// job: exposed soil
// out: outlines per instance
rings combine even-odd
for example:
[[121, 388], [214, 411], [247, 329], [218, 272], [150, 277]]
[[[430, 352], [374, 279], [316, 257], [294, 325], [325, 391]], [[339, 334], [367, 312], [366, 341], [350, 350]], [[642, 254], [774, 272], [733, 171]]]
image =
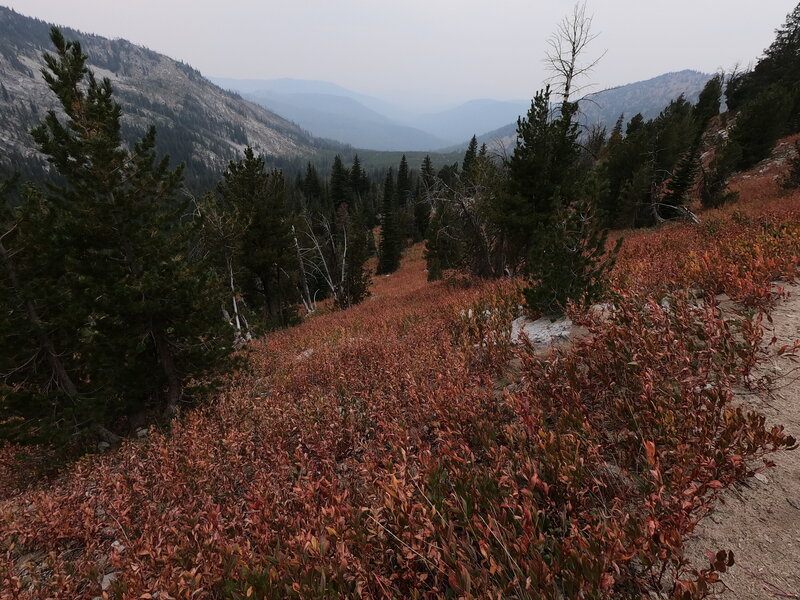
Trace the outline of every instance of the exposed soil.
[[[688, 545], [688, 553], [697, 567], [708, 565], [706, 551], [733, 550], [736, 564], [722, 578], [724, 588], [714, 596], [724, 599], [800, 599], [800, 449], [768, 455], [776, 467], [763, 470], [745, 482], [723, 493], [715, 509], [700, 522]], [[783, 425], [789, 434], [800, 440], [800, 365], [784, 357], [773, 357], [762, 365], [762, 373], [775, 379], [770, 391], [756, 395], [741, 393], [740, 401], [765, 415], [768, 425]], [[766, 324], [778, 339], [777, 347], [800, 339], [800, 285], [785, 286], [790, 293], [789, 298], [777, 306], [772, 315], [773, 324]], [[768, 341], [773, 335], [768, 331], [765, 337]]]

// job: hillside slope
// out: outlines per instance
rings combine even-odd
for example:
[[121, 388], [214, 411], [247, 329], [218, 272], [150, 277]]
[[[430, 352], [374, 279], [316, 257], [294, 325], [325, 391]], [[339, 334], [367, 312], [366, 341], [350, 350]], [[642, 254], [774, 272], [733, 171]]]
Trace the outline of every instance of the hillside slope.
[[[89, 599], [104, 593], [126, 598], [183, 598], [388, 597], [563, 598], [563, 589], [598, 598], [669, 596], [671, 582], [687, 587], [686, 598], [700, 598], [715, 572], [688, 571], [681, 562], [685, 539], [721, 490], [753, 475], [749, 461], [794, 442], [783, 431], [732, 404], [733, 386], [753, 371], [766, 344], [760, 320], [779, 299], [771, 284], [776, 278], [795, 279], [800, 251], [800, 190], [787, 194], [776, 187], [773, 171], [745, 173], [740, 203], [702, 214], [703, 224], [674, 224], [655, 230], [630, 232], [612, 277], [616, 299], [605, 315], [573, 313], [591, 332], [572, 346], [545, 353], [509, 346], [510, 324], [521, 298], [516, 283], [427, 282], [421, 246], [410, 250], [399, 272], [376, 280], [372, 298], [349, 310], [323, 314], [252, 344], [252, 370], [232, 374], [223, 389], [166, 431], [156, 430], [105, 455], [84, 459], [56, 479], [23, 489], [35, 461], [14, 463], [12, 446], [0, 449], [0, 599]], [[742, 308], [730, 319], [723, 314], [715, 298], [722, 291]], [[713, 567], [725, 571], [728, 554]], [[703, 555], [693, 566], [708, 568]]]
[[358, 148], [381, 151], [412, 151], [431, 150], [444, 146], [447, 142], [428, 131], [417, 127], [406, 118], [407, 114], [401, 109], [379, 99], [352, 91], [332, 83], [321, 81], [290, 79], [256, 80], [248, 79], [212, 78], [220, 85], [241, 94], [246, 98], [297, 123], [317, 137], [329, 139]]
[[[625, 122], [638, 113], [642, 114], [645, 120], [654, 118], [674, 99], [683, 94], [692, 103], [696, 102], [700, 92], [711, 76], [691, 69], [677, 72], [664, 74], [650, 79], [600, 91], [588, 95], [580, 101], [581, 123], [587, 127], [597, 126], [604, 127], [610, 132], [619, 117], [623, 114]], [[479, 136], [478, 143], [486, 143], [488, 147], [513, 147], [516, 133], [516, 123], [514, 122]], [[527, 113], [527, 107], [521, 114]]]
[[[64, 28], [65, 38], [79, 40], [96, 75], [110, 79], [123, 112], [124, 135], [129, 142], [137, 139], [150, 123], [157, 126], [159, 138], [159, 149], [170, 154], [174, 160], [187, 162], [189, 174], [220, 170], [249, 144], [261, 154], [286, 157], [312, 154], [318, 143], [296, 125], [213, 84], [189, 66], [124, 40], [112, 40]], [[28, 162], [39, 157], [28, 131], [58, 104], [41, 77], [42, 53], [51, 50], [48, 23], [27, 17], [0, 6], [0, 97], [0, 166], [29, 170]]]
[[357, 100], [343, 96], [330, 94], [306, 93], [281, 94], [268, 91], [243, 93], [245, 98], [296, 122], [316, 136], [334, 140], [359, 148], [383, 151], [405, 151], [429, 150], [441, 147], [445, 144], [443, 140], [423, 130], [398, 123], [387, 117], [366, 107]]

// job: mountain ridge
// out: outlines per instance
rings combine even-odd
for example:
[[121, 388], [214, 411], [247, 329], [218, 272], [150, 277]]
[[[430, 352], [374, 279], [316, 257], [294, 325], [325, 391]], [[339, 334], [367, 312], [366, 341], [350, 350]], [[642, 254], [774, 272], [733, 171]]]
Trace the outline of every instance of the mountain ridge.
[[[63, 27], [65, 37], [79, 41], [92, 69], [98, 77], [109, 77], [123, 112], [123, 137], [129, 144], [139, 138], [150, 123], [158, 130], [158, 149], [171, 155], [174, 160], [187, 163], [187, 174], [198, 171], [198, 177], [210, 179], [212, 172], [219, 172], [248, 145], [266, 156], [309, 156], [326, 143], [315, 139], [294, 123], [217, 86], [191, 66], [125, 40], [108, 38]], [[0, 107], [0, 162], [5, 168], [23, 170], [31, 163], [38, 163], [39, 170], [47, 168], [30, 135], [30, 129], [39, 123], [48, 110], [59, 110], [55, 97], [49, 90], [40, 73], [43, 52], [51, 52], [49, 37], [50, 24], [0, 6], [0, 55], [6, 60], [0, 61], [0, 93], [6, 101]]]
[[[619, 117], [624, 114], [623, 125], [639, 112], [645, 120], [654, 118], [674, 99], [683, 94], [691, 102], [696, 102], [700, 92], [712, 75], [691, 69], [684, 70], [665, 73], [648, 79], [612, 87], [590, 94], [579, 100], [582, 124], [588, 128], [595, 126], [605, 127], [608, 134]], [[516, 137], [516, 121], [478, 136], [478, 143], [484, 143], [495, 151], [503, 152], [513, 147]], [[468, 140], [464, 140], [461, 144], [446, 148], [450, 150], [466, 147]]]

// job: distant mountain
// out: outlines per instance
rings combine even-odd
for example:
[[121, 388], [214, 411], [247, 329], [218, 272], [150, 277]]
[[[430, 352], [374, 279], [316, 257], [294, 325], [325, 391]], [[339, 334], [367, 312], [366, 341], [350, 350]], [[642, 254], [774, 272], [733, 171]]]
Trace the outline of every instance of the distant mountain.
[[260, 92], [271, 92], [284, 95], [305, 94], [317, 95], [319, 94], [351, 98], [369, 109], [394, 120], [401, 120], [409, 116], [409, 111], [395, 104], [376, 97], [354, 91], [331, 82], [315, 80], [306, 80], [290, 78], [266, 79], [237, 79], [214, 77], [208, 78], [221, 87], [245, 94]]
[[403, 110], [379, 99], [355, 92], [329, 82], [291, 79], [257, 80], [242, 80], [223, 78], [213, 78], [219, 85], [240, 93], [246, 98], [298, 124], [315, 136], [330, 139], [356, 147], [377, 150], [431, 150], [445, 145], [447, 141], [428, 132], [398, 121], [405, 116]]
[[645, 120], [655, 118], [668, 103], [682, 94], [692, 103], [696, 102], [705, 84], [711, 79], [712, 75], [692, 70], [684, 70], [677, 72], [667, 73], [651, 79], [608, 89], [588, 96], [581, 104], [584, 122], [588, 125], [601, 124], [611, 130], [620, 115], [624, 114], [626, 122], [636, 114], [641, 113]]
[[[677, 72], [667, 73], [650, 79], [604, 90], [590, 95], [580, 101], [581, 119], [583, 124], [590, 127], [597, 125], [604, 127], [610, 132], [620, 115], [624, 115], [625, 122], [640, 112], [646, 120], [654, 118], [674, 99], [682, 94], [693, 103], [697, 101], [700, 92], [712, 76], [691, 69]], [[516, 132], [516, 121], [494, 130], [479, 137], [479, 142], [486, 143], [488, 147], [514, 147]], [[462, 138], [462, 146], [466, 148], [467, 136]], [[526, 107], [522, 114], [528, 112]]]
[[[295, 124], [216, 86], [189, 66], [124, 40], [112, 40], [63, 28], [64, 36], [79, 40], [97, 77], [109, 77], [123, 111], [123, 134], [129, 142], [139, 138], [149, 124], [157, 125], [159, 151], [169, 153], [175, 162], [187, 162], [187, 176], [210, 180], [249, 145], [267, 156], [299, 157], [312, 155], [321, 144]], [[49, 35], [50, 24], [23, 16], [5, 7], [0, 7], [0, 96], [4, 101], [0, 103], [0, 168], [15, 168], [25, 172], [36, 171], [34, 164], [44, 165], [29, 134], [31, 128], [38, 124], [49, 109], [58, 109], [56, 99], [43, 80], [40, 71], [43, 66], [42, 53], [52, 51]]]
[[410, 124], [433, 134], [445, 140], [450, 144], [456, 143], [487, 131], [493, 130], [526, 113], [530, 105], [530, 101], [501, 101], [489, 99], [479, 99], [470, 101], [448, 110], [422, 115], [410, 120]]

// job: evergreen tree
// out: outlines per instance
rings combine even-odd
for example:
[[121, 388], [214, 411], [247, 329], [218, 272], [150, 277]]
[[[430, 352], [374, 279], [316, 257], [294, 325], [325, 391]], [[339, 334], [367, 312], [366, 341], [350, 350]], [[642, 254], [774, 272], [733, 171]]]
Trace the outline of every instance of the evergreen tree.
[[440, 168], [437, 174], [437, 179], [444, 185], [451, 188], [456, 186], [460, 179], [457, 162], [450, 165], [446, 165]]
[[395, 188], [395, 192], [397, 200], [397, 204], [401, 207], [405, 207], [409, 202], [412, 191], [412, 182], [406, 157], [403, 153], [398, 169]]
[[402, 238], [401, 227], [398, 216], [399, 208], [395, 202], [395, 189], [393, 172], [390, 167], [384, 182], [383, 199], [381, 226], [381, 239], [379, 249], [379, 260], [376, 274], [387, 274], [392, 273], [398, 269], [402, 251]]
[[419, 242], [423, 239], [428, 227], [431, 208], [428, 200], [427, 193], [423, 188], [422, 182], [418, 179], [414, 194], [414, 208], [413, 212], [414, 222], [414, 233], [413, 237], [415, 242]]
[[464, 156], [462, 164], [462, 177], [468, 178], [470, 173], [471, 167], [477, 156], [478, 150], [477, 139], [475, 135], [473, 135]]
[[699, 95], [697, 104], [694, 107], [693, 112], [697, 128], [697, 136], [701, 137], [707, 128], [711, 120], [720, 113], [720, 106], [722, 97], [723, 81], [723, 74], [717, 74], [708, 81]]
[[329, 194], [334, 210], [338, 211], [341, 204], [350, 202], [351, 198], [350, 187], [350, 176], [343, 164], [341, 157], [337, 154], [334, 159], [331, 174], [329, 190]]
[[370, 273], [365, 264], [370, 256], [370, 245], [371, 233], [365, 223], [360, 210], [356, 209], [349, 211], [347, 215], [340, 215], [339, 220], [344, 222], [345, 231], [347, 236], [346, 250], [347, 254], [344, 258], [344, 271], [341, 278], [342, 283], [340, 291], [337, 297], [337, 305], [341, 308], [345, 308], [355, 305], [367, 297], [371, 278]]
[[516, 146], [508, 165], [509, 176], [506, 190], [499, 195], [493, 217], [494, 222], [507, 235], [513, 256], [520, 259], [527, 255], [534, 232], [541, 227], [546, 228], [555, 211], [562, 203], [574, 197], [579, 185], [578, 159], [580, 150], [578, 143], [578, 124], [572, 120], [578, 105], [572, 104], [565, 106], [558, 118], [551, 118], [550, 105], [550, 88], [536, 93], [526, 117], [518, 119]]
[[[108, 80], [98, 82], [88, 67], [79, 42], [67, 42], [55, 27], [50, 33], [57, 55], [45, 55], [44, 78], [61, 103], [65, 122], [53, 110], [31, 134], [60, 176], [59, 182], [49, 185], [45, 195], [30, 193], [19, 217], [24, 232], [17, 275], [38, 272], [52, 281], [32, 298], [21, 287], [18, 296], [40, 307], [37, 320], [28, 312], [28, 325], [38, 329], [46, 321], [57, 356], [68, 357], [60, 395], [47, 397], [49, 413], [59, 423], [97, 424], [152, 406], [161, 406], [167, 415], [175, 414], [186, 390], [186, 382], [213, 367], [227, 350], [218, 309], [221, 297], [211, 269], [193, 252], [197, 231], [188, 197], [182, 193], [182, 167], [172, 171], [166, 158], [156, 162], [154, 128], [128, 151], [120, 137], [121, 111]], [[42, 398], [42, 390], [30, 389], [33, 404]]]
[[786, 123], [792, 109], [793, 100], [792, 93], [781, 85], [774, 85], [764, 90], [743, 106], [739, 112], [729, 136], [730, 143], [738, 145], [741, 150], [740, 159], [736, 165], [737, 169], [748, 169], [769, 155], [779, 137], [786, 132]]
[[432, 163], [430, 156], [426, 154], [421, 165], [421, 171], [422, 183], [425, 189], [430, 191], [433, 187], [436, 175]]
[[234, 221], [234, 248], [228, 267], [231, 271], [230, 276], [235, 278], [248, 306], [259, 312], [262, 326], [268, 329], [290, 324], [294, 317], [293, 307], [297, 300], [295, 275], [297, 267], [289, 216], [285, 195], [285, 184], [282, 173], [278, 171], [266, 172], [264, 160], [254, 154], [248, 146], [241, 161], [231, 161], [218, 188], [223, 214]]
[[780, 86], [792, 97], [792, 106], [787, 116], [791, 119], [793, 131], [797, 131], [800, 126], [800, 62], [798, 58], [800, 54], [800, 5], [799, 3], [787, 17], [785, 23], [776, 32], [776, 38], [752, 71], [746, 72], [733, 76], [728, 83], [726, 94], [728, 108], [737, 112], [771, 86]]
[[367, 175], [361, 166], [361, 164], [357, 153], [354, 158], [352, 166], [350, 170], [350, 185], [353, 198], [365, 199], [369, 192], [369, 180]]
[[322, 184], [316, 169], [310, 162], [308, 162], [303, 183], [303, 192], [307, 199], [316, 203], [320, 202], [322, 198]]
[[621, 239], [610, 253], [606, 251], [608, 229], [601, 225], [602, 220], [593, 214], [596, 202], [588, 197], [566, 206], [559, 207], [550, 228], [540, 229], [531, 251], [532, 255], [528, 263], [528, 280], [530, 284], [524, 291], [527, 309], [530, 313], [548, 315], [562, 312], [570, 300], [589, 303], [596, 301], [604, 289], [606, 277], [613, 266], [621, 244]]

